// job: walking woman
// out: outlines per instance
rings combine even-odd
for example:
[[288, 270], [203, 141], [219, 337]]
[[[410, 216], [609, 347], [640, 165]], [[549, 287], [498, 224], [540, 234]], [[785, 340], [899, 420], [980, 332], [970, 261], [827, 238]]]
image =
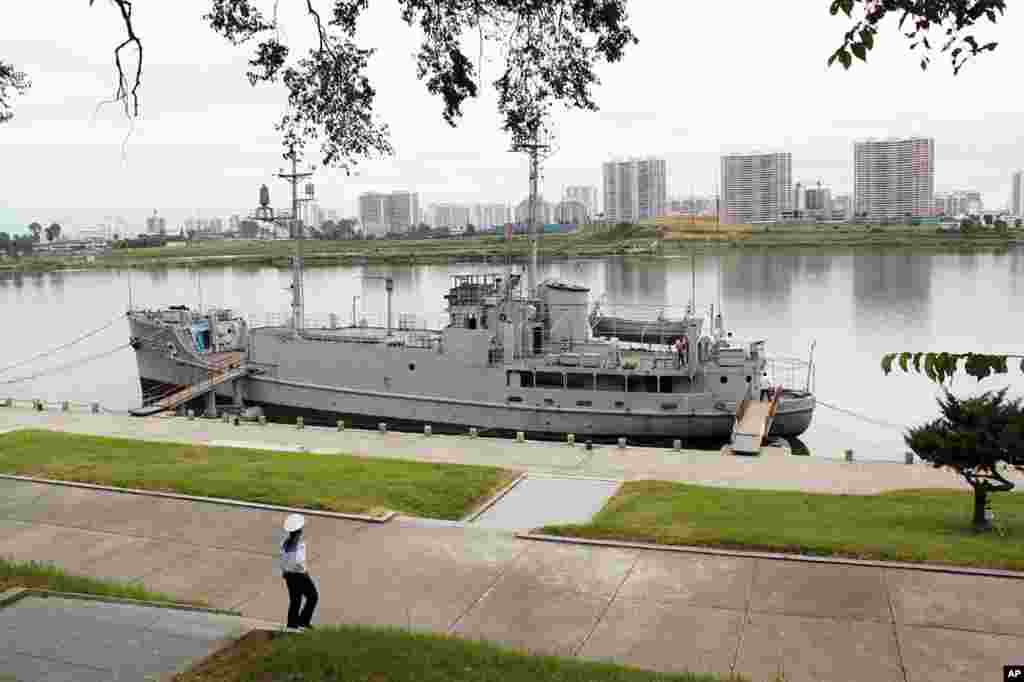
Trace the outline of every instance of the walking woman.
[[[304, 525], [304, 516], [297, 514], [292, 514], [285, 520], [284, 529], [288, 534], [281, 546], [281, 570], [286, 583], [289, 595], [289, 607], [287, 617], [287, 626], [291, 629], [312, 629], [311, 621], [313, 613], [318, 601], [318, 592], [306, 569], [306, 547], [301, 538]], [[304, 596], [305, 602], [300, 611], [300, 606]]]

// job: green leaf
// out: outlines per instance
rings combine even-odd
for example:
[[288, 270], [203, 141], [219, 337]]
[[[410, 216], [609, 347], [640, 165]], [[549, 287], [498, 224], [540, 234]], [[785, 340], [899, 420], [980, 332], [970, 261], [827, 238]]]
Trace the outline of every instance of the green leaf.
[[863, 44], [859, 43], [853, 43], [851, 46], [851, 50], [856, 57], [862, 61], [866, 61], [866, 50]]
[[889, 375], [892, 370], [892, 364], [897, 355], [896, 353], [890, 353], [883, 356], [881, 363], [882, 368], [885, 375]]
[[985, 355], [970, 353], [967, 357], [965, 368], [966, 373], [980, 381], [989, 375], [991, 371], [989, 364], [989, 360]]
[[907, 364], [910, 359], [912, 355], [910, 352], [902, 352], [899, 357], [899, 363], [900, 367], [904, 372], [908, 372], [908, 366]]
[[844, 48], [839, 51], [838, 56], [840, 62], [845, 69], [849, 69], [852, 62], [852, 58], [849, 52]]
[[921, 359], [924, 354], [922, 352], [918, 352], [914, 354], [913, 359], [914, 370], [919, 373], [921, 372]]
[[937, 381], [937, 377], [935, 369], [935, 365], [936, 353], [927, 353], [925, 356], [925, 372], [929, 379], [933, 381]]
[[864, 46], [868, 50], [873, 49], [874, 45], [874, 38], [873, 31], [868, 28], [864, 28], [860, 34], [861, 40]]

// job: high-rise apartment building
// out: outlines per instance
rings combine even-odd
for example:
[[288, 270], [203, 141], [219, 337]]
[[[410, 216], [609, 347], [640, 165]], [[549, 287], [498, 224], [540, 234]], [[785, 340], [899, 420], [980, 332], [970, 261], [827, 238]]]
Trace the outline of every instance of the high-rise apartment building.
[[737, 154], [722, 156], [721, 161], [721, 177], [722, 199], [720, 210], [720, 221], [725, 224], [777, 222], [784, 211], [791, 211], [793, 202], [792, 163], [791, 153], [771, 153], [767, 154]]
[[360, 224], [364, 235], [383, 236], [387, 231], [387, 225], [385, 207], [385, 202], [387, 195], [374, 192], [359, 194], [358, 200]]
[[565, 225], [582, 225], [588, 222], [590, 215], [586, 206], [582, 201], [571, 199], [565, 199], [554, 207], [554, 222]]
[[[544, 200], [543, 197], [538, 196], [536, 204], [536, 219], [539, 226], [552, 223], [554, 220], [554, 205]], [[515, 208], [514, 215], [515, 222], [525, 226], [529, 223], [530, 215], [529, 197], [519, 203]]]
[[565, 190], [564, 200], [573, 200], [582, 203], [586, 211], [588, 216], [592, 218], [598, 214], [598, 195], [597, 188], [592, 186], [567, 186]]
[[1019, 170], [1012, 173], [1012, 181], [1010, 211], [1014, 217], [1024, 217], [1024, 171]]
[[934, 210], [934, 138], [913, 137], [878, 140], [867, 140], [856, 142], [854, 150], [854, 190], [856, 215], [871, 220], [888, 220], [931, 216]]
[[831, 188], [825, 187], [819, 185], [812, 187], [807, 187], [805, 196], [806, 198], [806, 210], [808, 215], [823, 218], [831, 218], [832, 204]]
[[397, 191], [388, 194], [373, 192], [361, 194], [358, 201], [360, 221], [365, 235], [381, 236], [391, 233], [406, 233], [416, 224], [420, 212], [418, 194], [414, 192]]
[[397, 191], [390, 194], [385, 203], [388, 227], [388, 233], [406, 233], [417, 224], [420, 211], [418, 193], [405, 191]]
[[603, 197], [605, 220], [614, 223], [626, 222], [631, 223], [646, 218], [651, 218], [664, 215], [667, 201], [666, 164], [664, 159], [649, 158], [620, 161], [611, 161], [603, 164]]
[[470, 222], [480, 229], [491, 229], [502, 226], [511, 221], [510, 210], [508, 204], [494, 203], [489, 204], [477, 204], [473, 206]]
[[441, 203], [439, 204], [432, 204], [429, 208], [429, 223], [432, 228], [464, 229], [466, 225], [471, 223], [471, 210], [469, 206], [452, 203]]
[[847, 194], [837, 194], [832, 199], [832, 220], [842, 220], [847, 221], [852, 220], [854, 203], [852, 195]]

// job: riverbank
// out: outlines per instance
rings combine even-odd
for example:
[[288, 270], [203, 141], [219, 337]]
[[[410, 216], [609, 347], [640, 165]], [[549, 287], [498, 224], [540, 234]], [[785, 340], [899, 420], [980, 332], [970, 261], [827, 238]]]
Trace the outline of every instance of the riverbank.
[[[544, 259], [584, 258], [615, 255], [676, 256], [739, 249], [810, 248], [837, 249], [902, 249], [927, 252], [1004, 251], [1024, 245], [1024, 230], [1011, 230], [1004, 235], [990, 231], [966, 234], [919, 228], [867, 228], [860, 226], [779, 226], [747, 232], [694, 226], [693, 231], [677, 230], [660, 235], [655, 225], [609, 229], [587, 228], [571, 234], [546, 234], [540, 239], [539, 254]], [[190, 267], [288, 267], [295, 245], [292, 241], [231, 240], [180, 243], [157, 248], [120, 249], [94, 256], [34, 256], [0, 261], [0, 272], [25, 273], [75, 269], [144, 269]], [[328, 241], [311, 239], [303, 244], [306, 267], [375, 264], [423, 264], [457, 262], [479, 262], [504, 263], [508, 258], [521, 263], [529, 254], [529, 240], [520, 235], [507, 242], [494, 234], [457, 238]]]

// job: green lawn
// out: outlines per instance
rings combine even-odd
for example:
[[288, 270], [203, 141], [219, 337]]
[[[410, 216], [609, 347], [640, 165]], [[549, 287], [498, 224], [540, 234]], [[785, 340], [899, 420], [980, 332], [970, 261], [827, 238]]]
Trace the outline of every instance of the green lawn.
[[0, 472], [4, 473], [142, 489], [155, 490], [350, 513], [363, 513], [390, 510], [432, 518], [457, 520], [513, 479], [517, 473], [493, 467], [430, 463], [339, 455], [324, 455], [162, 443], [27, 430], [0, 435]]
[[15, 587], [31, 588], [72, 593], [97, 595], [115, 598], [123, 598], [146, 601], [186, 603], [202, 606], [202, 602], [186, 602], [161, 593], [151, 592], [137, 584], [95, 579], [65, 574], [63, 570], [51, 564], [35, 562], [18, 562], [0, 558], [0, 591]]
[[627, 482], [590, 524], [547, 527], [542, 532], [583, 538], [628, 540], [663, 544], [713, 546], [885, 560], [936, 563], [1018, 570], [1024, 570], [1024, 493], [1002, 493], [991, 496], [999, 532], [976, 534], [971, 528], [973, 495], [966, 491], [902, 491], [868, 496], [723, 489], [654, 481]]
[[234, 645], [175, 677], [173, 682], [260, 682], [274, 680], [304, 682], [332, 682], [342, 680], [369, 682], [722, 682], [726, 679], [742, 680], [709, 675], [661, 674], [637, 669], [549, 656], [532, 656], [504, 649], [485, 643], [427, 634], [414, 634], [395, 629], [344, 626], [324, 628], [301, 634], [270, 633], [265, 631], [252, 632]]

